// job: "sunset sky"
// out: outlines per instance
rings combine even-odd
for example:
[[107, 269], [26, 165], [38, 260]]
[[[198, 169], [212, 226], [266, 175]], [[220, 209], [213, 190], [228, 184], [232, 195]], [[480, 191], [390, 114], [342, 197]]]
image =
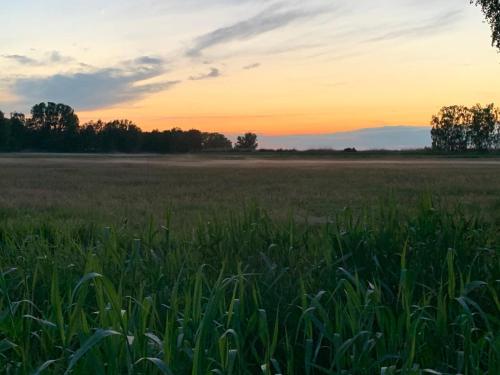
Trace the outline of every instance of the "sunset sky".
[[135, 122], [144, 129], [191, 128], [233, 134], [249, 130], [269, 135], [328, 133], [391, 125], [428, 125], [431, 115], [444, 105], [500, 102], [500, 55], [491, 45], [489, 29], [479, 9], [469, 5], [469, 0], [301, 0], [71, 0], [18, 0], [3, 2], [0, 14], [0, 107], [4, 112], [21, 111], [28, 112], [31, 105], [43, 101], [63, 102], [76, 108], [81, 120], [126, 118]]

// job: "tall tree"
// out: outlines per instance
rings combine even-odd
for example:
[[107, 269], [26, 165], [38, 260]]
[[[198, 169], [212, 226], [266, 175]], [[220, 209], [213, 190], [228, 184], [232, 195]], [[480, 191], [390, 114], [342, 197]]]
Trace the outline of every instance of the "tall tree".
[[22, 113], [15, 112], [11, 113], [10, 120], [10, 132], [11, 136], [10, 145], [10, 150], [19, 151], [30, 147], [30, 143], [29, 136], [26, 125], [26, 116]]
[[203, 140], [202, 138], [202, 144], [203, 150], [209, 150], [226, 151], [232, 149], [232, 142], [226, 137], [222, 134], [218, 133], [202, 133]]
[[471, 116], [468, 128], [468, 138], [471, 148], [480, 151], [489, 150], [495, 146], [495, 133], [499, 118], [493, 103], [485, 107], [478, 105], [475, 106], [470, 109]]
[[467, 150], [467, 126], [470, 122], [470, 114], [467, 108], [463, 106], [449, 106], [447, 107], [443, 107], [437, 115], [433, 117], [431, 122], [433, 127], [431, 131], [433, 146], [434, 149], [445, 151], [463, 151]]
[[186, 140], [187, 148], [188, 152], [198, 152], [202, 150], [203, 139], [203, 135], [200, 131], [195, 129], [192, 129], [184, 133], [185, 138], [186, 136]]
[[257, 135], [253, 133], [249, 132], [244, 135], [237, 138], [237, 142], [235, 146], [236, 151], [237, 150], [244, 151], [254, 151], [256, 150], [258, 146], [257, 139]]
[[101, 133], [104, 126], [104, 122], [100, 120], [96, 122], [92, 121], [83, 125], [80, 129], [79, 134], [80, 142], [80, 147], [82, 151], [87, 152], [94, 152], [103, 151], [102, 142], [102, 138]]
[[123, 153], [139, 152], [141, 149], [142, 132], [140, 128], [132, 122], [128, 120], [117, 120], [106, 123], [101, 130], [101, 134], [103, 146], [103, 151], [110, 152], [125, 152]]
[[9, 150], [10, 146], [11, 135], [10, 132], [10, 121], [6, 118], [5, 117], [2, 111], [0, 111], [0, 151], [5, 151]]
[[500, 150], [500, 108], [496, 108], [495, 112], [495, 116], [497, 120], [497, 122], [495, 126], [495, 129], [492, 136], [493, 138], [493, 144], [492, 148], [498, 150]]
[[431, 132], [434, 149], [445, 151], [464, 151], [468, 150], [485, 151], [500, 148], [500, 110], [492, 104], [483, 107], [479, 104], [469, 108], [462, 106], [453, 106], [443, 107], [437, 115], [432, 117], [432, 123], [433, 127]]
[[78, 136], [79, 120], [73, 109], [68, 105], [49, 102], [50, 103], [41, 103], [32, 107], [31, 114], [32, 116], [29, 122], [30, 130], [35, 133], [35, 145], [45, 150], [62, 151], [75, 151]]
[[67, 105], [59, 103], [60, 104], [49, 102], [47, 103], [41, 103], [32, 107], [31, 114], [32, 115], [31, 122], [32, 126], [37, 129], [44, 129], [53, 132], [61, 133], [64, 132], [76, 132], [79, 125], [79, 121], [77, 116], [74, 111], [74, 109]]
[[500, 49], [500, 0], [470, 0], [472, 4], [475, 4], [481, 7], [482, 10], [485, 15], [487, 21], [490, 25], [492, 33], [492, 44]]

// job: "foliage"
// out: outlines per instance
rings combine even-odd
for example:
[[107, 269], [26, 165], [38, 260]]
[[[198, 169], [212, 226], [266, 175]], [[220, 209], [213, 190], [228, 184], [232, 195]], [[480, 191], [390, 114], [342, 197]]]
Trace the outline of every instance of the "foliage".
[[226, 151], [232, 149], [232, 142], [226, 138], [226, 137], [219, 133], [202, 133], [202, 148], [208, 150], [213, 150]]
[[70, 151], [75, 148], [77, 140], [77, 136], [79, 120], [72, 108], [64, 104], [48, 103], [41, 103], [32, 107], [31, 113], [31, 117], [26, 123], [27, 131], [31, 133], [32, 142], [35, 142], [35, 133], [36, 135], [36, 142], [40, 150]]
[[431, 132], [433, 141], [433, 148], [437, 150], [446, 151], [464, 151], [469, 150], [484, 151], [500, 148], [500, 110], [495, 108], [493, 104], [483, 107], [479, 105], [469, 108], [462, 106], [453, 106], [443, 107], [437, 115], [433, 117], [431, 123], [433, 127]]
[[481, 7], [484, 14], [485, 14], [487, 22], [490, 24], [492, 33], [492, 44], [500, 49], [500, 0], [471, 0], [471, 2]]
[[258, 146], [257, 139], [257, 135], [253, 133], [246, 133], [246, 134], [237, 138], [237, 142], [235, 146], [235, 149], [243, 151], [254, 151], [256, 150]]
[[470, 147], [476, 150], [482, 151], [500, 147], [500, 109], [495, 109], [494, 105], [491, 104], [483, 108], [479, 105], [474, 106], [469, 110], [471, 114], [471, 121], [468, 127], [468, 136]]
[[8, 123], [8, 121], [5, 117], [3, 112], [1, 110], [0, 112], [0, 150], [5, 149], [7, 146], [7, 141], [10, 137], [10, 127]]
[[357, 218], [347, 210], [322, 226], [275, 222], [259, 209], [250, 209], [240, 216], [230, 216], [195, 225], [189, 237], [171, 230], [171, 217], [167, 216], [163, 226], [148, 225], [139, 236], [126, 227], [100, 228], [90, 224], [58, 226], [55, 222], [29, 219], [15, 225], [4, 219], [0, 223], [0, 372], [7, 374], [51, 373], [56, 374], [259, 374], [437, 374], [441, 373], [492, 374], [500, 373], [500, 253], [498, 228], [457, 211], [447, 213], [426, 196], [417, 213], [407, 216], [389, 202], [372, 214]]

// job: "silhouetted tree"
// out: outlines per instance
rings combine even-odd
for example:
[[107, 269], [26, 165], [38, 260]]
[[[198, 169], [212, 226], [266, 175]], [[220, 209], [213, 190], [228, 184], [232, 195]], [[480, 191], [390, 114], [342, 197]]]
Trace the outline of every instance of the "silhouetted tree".
[[25, 149], [29, 146], [30, 142], [29, 135], [26, 125], [26, 118], [24, 114], [15, 112], [11, 114], [9, 122], [10, 128], [10, 141], [9, 150], [14, 151], [19, 151]]
[[186, 138], [187, 152], [198, 152], [202, 150], [203, 135], [200, 131], [195, 129], [188, 130], [184, 135]]
[[169, 151], [166, 149], [166, 145], [163, 144], [163, 133], [156, 129], [151, 132], [147, 132], [143, 133], [142, 142], [142, 147], [144, 151], [155, 153], [165, 153]]
[[438, 114], [432, 118], [432, 123], [433, 127], [431, 131], [433, 145], [433, 149], [445, 151], [465, 151], [470, 149], [480, 151], [484, 151], [498, 147], [500, 130], [499, 119], [499, 110], [495, 108], [493, 103], [483, 108], [479, 105], [469, 108], [462, 106], [453, 106], [443, 107]]
[[32, 107], [31, 112], [31, 118], [28, 123], [29, 129], [37, 134], [34, 140], [37, 147], [45, 150], [64, 151], [72, 151], [76, 148], [78, 139], [77, 139], [79, 123], [78, 117], [74, 112], [73, 108], [64, 104], [58, 104], [50, 102], [48, 103], [41, 103]]
[[232, 149], [232, 142], [222, 134], [218, 133], [202, 133], [202, 146], [203, 150], [208, 150], [227, 151]]
[[104, 127], [104, 123], [100, 120], [96, 122], [92, 121], [83, 125], [80, 129], [80, 149], [85, 152], [96, 152], [103, 151], [102, 136], [102, 131]]
[[122, 152], [127, 153], [138, 152], [142, 149], [140, 144], [142, 131], [139, 127], [128, 120], [115, 120], [105, 124], [100, 132], [102, 139], [102, 146], [104, 151], [109, 152]]
[[496, 139], [496, 129], [498, 122], [498, 112], [495, 108], [493, 103], [483, 108], [479, 105], [474, 106], [469, 110], [471, 114], [471, 121], [468, 127], [468, 138], [470, 143], [470, 147], [479, 151], [483, 151], [491, 149], [495, 147]]
[[7, 119], [2, 111], [0, 111], [0, 151], [7, 151], [9, 150], [11, 134], [10, 133], [10, 121]]
[[170, 152], [175, 153], [185, 153], [189, 151], [188, 145], [186, 141], [186, 137], [184, 136], [184, 132], [179, 128], [173, 128], [165, 134], [166, 141], [168, 142]]
[[4, 113], [0, 111], [0, 151], [4, 152], [9, 151], [17, 151], [24, 148], [26, 144], [26, 140], [25, 121], [24, 115], [16, 113], [12, 114], [10, 119], [5, 117]]
[[441, 109], [438, 115], [432, 117], [432, 122], [433, 128], [431, 132], [434, 149], [445, 151], [463, 151], [467, 150], [467, 125], [469, 122], [469, 117], [470, 115], [466, 107], [460, 106], [449, 106]]
[[241, 151], [254, 151], [256, 150], [258, 146], [257, 139], [257, 135], [249, 132], [244, 135], [245, 136], [240, 136], [237, 138], [237, 142], [235, 146], [235, 149]]
[[492, 31], [492, 44], [500, 49], [500, 0], [469, 0], [474, 4], [480, 6], [482, 10], [486, 17], [487, 22], [489, 23]]

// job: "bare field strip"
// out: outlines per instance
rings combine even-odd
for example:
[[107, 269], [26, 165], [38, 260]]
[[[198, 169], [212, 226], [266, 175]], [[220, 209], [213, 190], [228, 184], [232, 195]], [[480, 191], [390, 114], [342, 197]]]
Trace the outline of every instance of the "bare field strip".
[[201, 155], [179, 156], [159, 156], [139, 155], [135, 156], [125, 155], [71, 155], [67, 154], [55, 155], [42, 154], [38, 156], [13, 156], [0, 154], [0, 165], [9, 164], [93, 164], [123, 164], [146, 165], [173, 167], [233, 167], [242, 168], [247, 167], [251, 168], [260, 167], [323, 167], [339, 165], [343, 166], [372, 165], [409, 165], [422, 166], [426, 165], [445, 166], [458, 166], [481, 165], [500, 166], [500, 159], [477, 159], [455, 158], [451, 159], [443, 158], [402, 158], [392, 157], [363, 159], [355, 158], [316, 158], [312, 157], [300, 158], [283, 158], [237, 157], [214, 157]]

